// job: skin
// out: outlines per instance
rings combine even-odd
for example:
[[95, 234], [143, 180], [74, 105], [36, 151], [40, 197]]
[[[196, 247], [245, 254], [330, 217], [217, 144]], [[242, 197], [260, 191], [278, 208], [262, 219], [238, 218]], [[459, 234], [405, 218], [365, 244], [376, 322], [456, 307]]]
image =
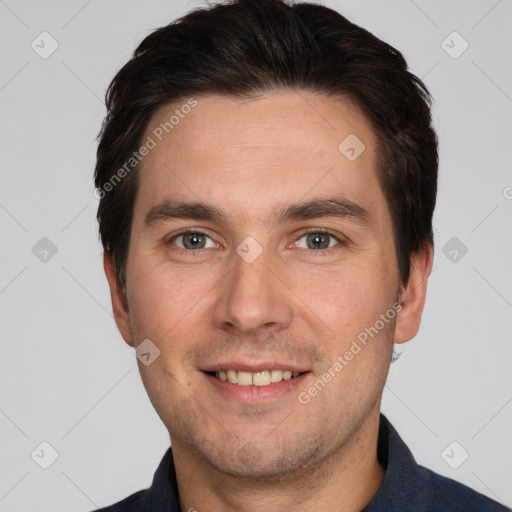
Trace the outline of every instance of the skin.
[[[283, 90], [248, 100], [211, 95], [196, 97], [198, 105], [144, 158], [132, 225], [125, 289], [129, 310], [125, 310], [123, 290], [117, 285], [112, 258], [105, 253], [104, 264], [110, 287], [116, 323], [126, 343], [133, 347], [150, 338], [161, 353], [148, 367], [139, 362], [140, 374], [152, 403], [170, 433], [182, 510], [235, 511], [329, 510], [360, 511], [375, 496], [385, 474], [376, 457], [380, 402], [394, 344], [409, 340], [418, 332], [432, 260], [431, 246], [413, 256], [410, 280], [400, 287], [390, 213], [376, 175], [376, 138], [368, 121], [351, 101], [312, 93]], [[253, 362], [268, 361], [295, 364], [309, 371], [291, 393], [265, 403], [238, 402], [227, 398], [212, 385], [201, 370], [213, 364], [232, 360]], [[290, 205], [314, 198], [330, 197], [335, 191], [370, 212], [371, 226], [364, 226], [348, 218], [328, 217], [296, 220], [273, 226], [268, 220], [277, 205]], [[308, 390], [350, 347], [356, 337], [396, 303], [401, 303], [401, 310], [307, 405], [298, 401], [298, 392]], [[173, 219], [145, 228], [144, 219], [149, 210], [170, 195], [184, 201], [205, 201], [225, 211], [225, 220]], [[337, 148], [350, 133], [365, 143], [365, 152], [351, 162]], [[172, 238], [183, 228], [194, 228], [207, 235], [202, 250], [184, 248], [185, 237]], [[250, 235], [262, 248], [261, 254], [249, 264], [235, 250]], [[147, 135], [186, 101], [163, 106], [152, 116]], [[321, 233], [329, 229], [335, 237], [324, 236], [329, 249], [315, 249], [304, 230], [311, 228]]]

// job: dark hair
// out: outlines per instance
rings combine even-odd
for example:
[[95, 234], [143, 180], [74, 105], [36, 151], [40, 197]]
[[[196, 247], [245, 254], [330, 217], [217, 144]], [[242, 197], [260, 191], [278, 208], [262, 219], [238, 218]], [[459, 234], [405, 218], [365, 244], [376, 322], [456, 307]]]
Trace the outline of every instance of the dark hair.
[[150, 118], [159, 106], [192, 96], [211, 93], [243, 98], [249, 98], [284, 88], [321, 93], [352, 99], [369, 120], [377, 137], [377, 175], [391, 213], [401, 285], [408, 282], [411, 256], [429, 243], [433, 245], [432, 217], [436, 199], [438, 158], [437, 139], [431, 123], [431, 96], [422, 81], [410, 72], [401, 53], [332, 9], [309, 3], [289, 5], [283, 0], [233, 0], [212, 7], [193, 10], [183, 17], [151, 33], [140, 43], [133, 56], [114, 77], [106, 93], [107, 114], [100, 133], [95, 172], [95, 183], [100, 199], [97, 215], [103, 248], [113, 256], [118, 282], [124, 288], [131, 225], [138, 184], [137, 164], [127, 170], [126, 163], [139, 148]]

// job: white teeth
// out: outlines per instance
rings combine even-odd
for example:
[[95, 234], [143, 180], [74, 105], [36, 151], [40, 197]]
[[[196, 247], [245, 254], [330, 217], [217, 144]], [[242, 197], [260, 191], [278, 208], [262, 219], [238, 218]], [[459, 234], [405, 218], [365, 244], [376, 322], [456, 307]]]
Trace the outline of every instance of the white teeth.
[[293, 377], [298, 377], [300, 373], [287, 370], [276, 370], [253, 372], [255, 373], [250, 372], [231, 370], [221, 370], [214, 373], [219, 380], [243, 386], [266, 386], [272, 383], [280, 382], [283, 380], [289, 380]]
[[242, 386], [251, 386], [253, 383], [253, 377], [252, 373], [248, 372], [238, 371], [238, 384]]
[[263, 372], [258, 372], [254, 373], [252, 378], [254, 386], [265, 386], [271, 383], [270, 371], [261, 371]]
[[228, 382], [236, 384], [238, 382], [237, 377], [238, 372], [234, 370], [228, 370], [227, 373], [227, 380]]
[[273, 370], [270, 372], [271, 382], [280, 382], [282, 379], [283, 381], [283, 371], [279, 370]]

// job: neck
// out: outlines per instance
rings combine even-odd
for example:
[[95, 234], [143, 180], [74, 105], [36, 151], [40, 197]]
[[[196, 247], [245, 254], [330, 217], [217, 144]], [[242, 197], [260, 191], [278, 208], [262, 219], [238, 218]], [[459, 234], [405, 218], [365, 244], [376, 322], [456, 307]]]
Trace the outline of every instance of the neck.
[[259, 512], [263, 509], [269, 512], [316, 510], [336, 510], [342, 512], [359, 512], [369, 503], [380, 487], [384, 478], [385, 471], [380, 465], [377, 458], [377, 445], [379, 421], [379, 411], [377, 408], [366, 420], [352, 437], [336, 452], [321, 460], [317, 460], [291, 474], [287, 474], [278, 478], [273, 477], [252, 479], [227, 475], [217, 470], [186, 450], [178, 441], [171, 439], [180, 499], [180, 507], [183, 512], [191, 510], [208, 510], [214, 512], [231, 512], [243, 510], [247, 512]]

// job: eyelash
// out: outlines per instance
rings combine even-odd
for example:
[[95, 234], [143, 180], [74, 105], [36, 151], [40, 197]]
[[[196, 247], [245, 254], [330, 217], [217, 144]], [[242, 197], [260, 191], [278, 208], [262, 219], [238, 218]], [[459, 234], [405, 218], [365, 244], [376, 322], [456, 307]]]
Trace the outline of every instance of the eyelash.
[[[310, 252], [321, 253], [346, 245], [346, 242], [328, 229], [311, 228], [301, 233], [297, 241], [309, 234], [317, 234], [328, 235], [333, 238], [338, 242], [335, 246], [317, 250], [309, 249]], [[213, 241], [211, 237], [206, 233], [200, 230], [192, 228], [182, 230], [171, 238], [165, 241], [166, 245], [172, 244], [173, 241], [186, 234], [198, 234], [203, 235], [209, 238]], [[178, 247], [176, 248], [180, 250], [191, 253], [204, 251], [209, 248], [197, 249], [189, 249]]]

